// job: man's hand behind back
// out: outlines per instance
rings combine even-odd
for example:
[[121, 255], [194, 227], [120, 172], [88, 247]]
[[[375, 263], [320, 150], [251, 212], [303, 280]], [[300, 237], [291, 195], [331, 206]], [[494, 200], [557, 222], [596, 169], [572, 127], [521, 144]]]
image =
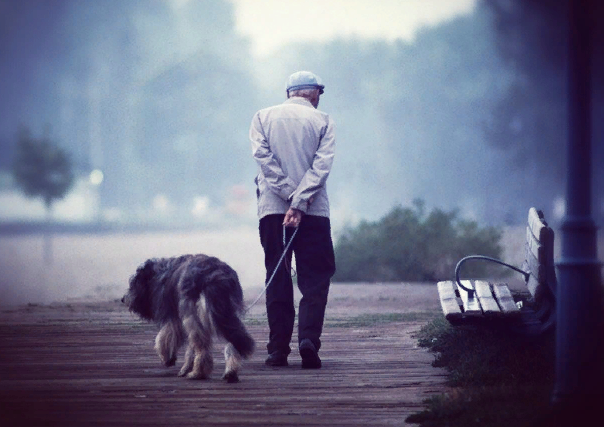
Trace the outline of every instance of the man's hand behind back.
[[285, 215], [284, 219], [283, 224], [286, 227], [298, 227], [300, 224], [303, 214], [303, 212], [297, 209], [293, 208], [289, 208]]

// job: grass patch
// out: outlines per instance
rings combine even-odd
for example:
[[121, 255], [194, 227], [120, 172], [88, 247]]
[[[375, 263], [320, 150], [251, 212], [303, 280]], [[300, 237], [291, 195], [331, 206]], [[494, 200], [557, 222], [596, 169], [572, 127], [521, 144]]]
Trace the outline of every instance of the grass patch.
[[553, 384], [554, 376], [554, 333], [549, 333], [539, 337], [523, 337], [505, 330], [485, 327], [467, 328], [452, 327], [443, 316], [439, 316], [420, 330], [417, 335], [419, 345], [437, 353], [433, 366], [446, 368], [450, 371], [449, 385], [454, 386], [506, 385], [513, 386], [538, 383]]
[[439, 314], [438, 312], [430, 311], [424, 311], [422, 312], [396, 313], [384, 313], [366, 314], [350, 317], [327, 317], [325, 323], [328, 325], [334, 327], [366, 327], [379, 324], [398, 322], [428, 321], [436, 318]]
[[[325, 326], [349, 328], [356, 327], [368, 327], [373, 325], [397, 322], [427, 322], [436, 318], [440, 315], [440, 311], [423, 311], [419, 312], [397, 313], [387, 313], [365, 314], [350, 317], [346, 316], [340, 317], [335, 317], [329, 316], [325, 318]], [[266, 316], [258, 316], [254, 317], [247, 317], [243, 319], [246, 326], [255, 326], [267, 324]], [[295, 319], [296, 323], [298, 319], [297, 313]]]
[[554, 334], [550, 333], [539, 337], [526, 338], [500, 329], [483, 327], [469, 328], [452, 327], [441, 314], [423, 327], [416, 336], [420, 346], [428, 348], [436, 354], [433, 366], [446, 368], [449, 372], [448, 383], [454, 389], [446, 395], [435, 396], [426, 400], [427, 409], [408, 417], [406, 422], [419, 423], [422, 427], [443, 426], [529, 426], [538, 425], [547, 416], [550, 409], [549, 403], [554, 380]]
[[425, 401], [428, 407], [425, 411], [410, 416], [405, 420], [409, 423], [419, 423], [422, 427], [467, 426], [511, 426], [515, 427], [549, 425], [545, 424], [550, 408], [550, 388], [539, 385], [529, 385], [522, 387], [514, 387], [510, 386], [472, 387], [460, 389], [454, 389], [451, 393], [431, 397]]

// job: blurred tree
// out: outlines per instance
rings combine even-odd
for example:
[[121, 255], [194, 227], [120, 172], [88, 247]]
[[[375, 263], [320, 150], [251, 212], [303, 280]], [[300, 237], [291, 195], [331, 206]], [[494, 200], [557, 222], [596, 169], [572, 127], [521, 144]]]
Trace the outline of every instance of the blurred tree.
[[[52, 206], [55, 201], [63, 198], [71, 188], [74, 182], [74, 177], [71, 160], [66, 152], [49, 139], [47, 134], [38, 139], [32, 137], [28, 129], [20, 129], [17, 140], [16, 153], [12, 171], [15, 182], [20, 189], [29, 197], [39, 197], [43, 199], [47, 214], [47, 220], [49, 223], [52, 215]], [[52, 258], [50, 234], [45, 235], [44, 258], [46, 262], [51, 262]]]
[[[552, 208], [551, 200], [562, 195], [565, 184], [567, 125], [568, 0], [482, 0], [481, 4], [492, 11], [497, 42], [496, 46], [507, 67], [514, 69], [514, 81], [492, 110], [492, 119], [485, 128], [486, 143], [508, 155], [509, 171], [514, 173], [523, 172], [526, 178], [521, 189], [514, 189], [524, 206], [530, 205], [538, 206], [545, 210], [546, 217], [554, 218], [548, 211]], [[604, 188], [604, 145], [600, 142], [604, 137], [604, 120], [596, 120], [604, 113], [604, 31], [601, 24], [596, 24], [593, 33], [592, 81], [593, 135], [593, 185], [595, 189]], [[594, 204], [601, 221], [604, 214], [604, 197], [601, 191], [594, 193]], [[592, 18], [600, 22], [604, 17], [604, 2], [593, 2]]]
[[17, 0], [0, 0], [0, 168], [9, 167], [16, 148], [12, 141], [22, 117], [26, 116], [31, 129], [44, 125], [42, 120], [57, 124], [60, 129], [61, 145], [68, 150], [75, 170], [103, 169], [105, 180], [99, 190], [100, 209], [119, 211], [125, 220], [155, 217], [152, 201], [157, 195], [165, 195], [174, 208], [175, 219], [190, 220], [195, 197], [208, 197], [216, 206], [225, 204], [229, 188], [246, 182], [251, 193], [256, 166], [249, 154], [247, 135], [251, 118], [260, 107], [256, 101], [255, 63], [249, 51], [250, 41], [235, 29], [235, 5], [230, 0], [185, 1], [109, 0], [86, 2], [75, 0], [36, 3]]
[[[414, 200], [414, 208], [395, 207], [381, 219], [375, 222], [361, 222], [358, 227], [346, 229], [338, 240], [335, 248], [338, 268], [334, 280], [345, 282], [408, 281], [432, 281], [452, 279], [456, 263], [464, 256], [478, 253], [501, 259], [502, 248], [500, 244], [501, 231], [493, 227], [480, 228], [476, 222], [459, 219], [457, 211], [444, 211], [440, 209], [434, 209], [429, 213], [425, 213], [425, 206], [423, 200]], [[473, 276], [492, 276], [498, 273], [485, 263], [472, 263], [463, 273]]]
[[497, 37], [496, 46], [506, 65], [514, 70], [514, 78], [511, 85], [492, 110], [492, 118], [484, 128], [485, 139], [488, 144], [499, 150], [506, 159], [506, 170], [523, 175], [525, 179], [514, 190], [518, 196], [515, 202], [517, 206], [535, 205], [546, 211], [546, 217], [551, 218], [552, 201], [561, 195], [564, 187], [565, 144], [567, 131], [566, 126], [566, 114], [565, 69], [567, 60], [566, 47], [566, 1], [556, 0], [549, 1], [535, 0], [494, 0], [483, 2], [493, 12], [495, 33]]
[[[503, 224], [506, 211], [515, 209], [512, 204], [523, 179], [523, 169], [510, 174], [500, 152], [487, 145], [481, 132], [483, 123], [488, 122], [499, 99], [506, 93], [513, 78], [512, 69], [504, 65], [497, 51], [492, 12], [482, 5], [471, 14], [457, 17], [419, 30], [412, 41], [398, 40], [394, 42], [343, 37], [318, 46], [316, 42], [289, 46], [272, 59], [270, 70], [295, 69], [301, 65], [318, 73], [328, 86], [319, 108], [332, 114], [337, 126], [338, 141], [346, 141], [345, 150], [340, 148], [329, 186], [335, 204], [343, 202], [353, 210], [373, 219], [384, 214], [395, 203], [408, 204], [414, 197], [421, 197], [429, 205], [448, 209], [459, 208], [490, 224]], [[518, 183], [511, 192], [511, 182]]]

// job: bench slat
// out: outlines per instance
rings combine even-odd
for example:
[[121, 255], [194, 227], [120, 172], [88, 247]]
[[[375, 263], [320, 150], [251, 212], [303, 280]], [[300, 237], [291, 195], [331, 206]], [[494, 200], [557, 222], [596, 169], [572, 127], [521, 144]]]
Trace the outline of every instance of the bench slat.
[[545, 239], [547, 239], [547, 226], [544, 221], [539, 215], [538, 211], [533, 207], [529, 208], [528, 221], [528, 227], [534, 237], [540, 242], [545, 243]]
[[444, 314], [447, 320], [451, 320], [458, 319], [462, 317], [462, 312], [458, 303], [457, 300], [454, 283], [453, 281], [443, 281], [437, 283], [438, 291], [441, 305]]
[[[470, 298], [468, 293], [456, 284], [458, 288], [459, 292], [463, 305], [464, 311], [464, 315], [469, 316], [481, 316], [482, 312], [479, 301], [475, 294]], [[461, 282], [465, 287], [470, 289], [474, 289], [474, 288], [470, 280], [462, 280]]]
[[489, 315], [500, 314], [501, 312], [498, 305], [496, 301], [493, 297], [489, 283], [485, 281], [477, 280], [473, 283], [476, 290], [476, 294], [478, 298], [484, 314]]
[[[539, 215], [536, 209], [532, 208], [529, 212], [529, 221], [527, 229], [526, 252], [525, 262], [529, 267], [528, 271], [535, 275], [536, 280], [526, 284], [533, 295], [537, 299], [541, 292], [546, 290], [556, 293], [556, 277], [554, 263], [554, 241], [555, 237], [554, 232]], [[536, 284], [537, 280], [540, 284]]]
[[535, 208], [531, 208], [529, 211], [526, 241], [530, 248], [534, 256], [538, 259], [540, 263], [544, 263], [553, 264], [553, 251], [554, 233], [553, 231], [542, 218], [541, 219]]
[[529, 291], [535, 300], [535, 301], [539, 301], [541, 297], [543, 292], [547, 289], [547, 285], [548, 284], [539, 282], [535, 276], [531, 275], [527, 283], [527, 287]]
[[547, 254], [545, 249], [545, 245], [534, 236], [531, 231], [527, 225], [526, 232], [526, 243], [527, 255], [530, 254], [535, 258], [541, 263], [547, 262]]
[[[522, 268], [532, 274], [527, 283], [527, 287], [531, 294], [536, 300], [540, 300], [540, 295], [547, 290], [551, 290], [555, 289], [555, 276], [553, 254], [553, 231], [547, 227], [543, 229], [542, 235], [547, 236], [546, 240], [551, 238], [550, 243], [546, 244], [539, 243], [535, 238], [527, 226], [527, 235], [525, 261]], [[551, 286], [548, 284], [552, 281]]]
[[495, 295], [502, 312], [507, 314], [511, 314], [520, 313], [519, 309], [515, 303], [508, 287], [506, 284], [498, 283], [500, 284], [493, 284], [493, 291]]
[[539, 262], [537, 258], [536, 259], [527, 247], [527, 250], [524, 263], [523, 264], [524, 269], [532, 275], [536, 277], [538, 281], [543, 282], [547, 282], [546, 269], [546, 264]]

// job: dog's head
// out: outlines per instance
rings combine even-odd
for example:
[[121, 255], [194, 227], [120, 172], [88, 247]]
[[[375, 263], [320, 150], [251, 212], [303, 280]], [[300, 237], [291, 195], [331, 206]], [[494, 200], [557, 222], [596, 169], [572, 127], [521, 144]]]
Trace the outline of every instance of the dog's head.
[[129, 289], [123, 297], [121, 301], [128, 306], [129, 310], [137, 314], [147, 320], [153, 320], [153, 309], [152, 305], [153, 285], [153, 280], [156, 274], [155, 265], [155, 260], [149, 258], [146, 262], [139, 266], [135, 274], [129, 279]]

